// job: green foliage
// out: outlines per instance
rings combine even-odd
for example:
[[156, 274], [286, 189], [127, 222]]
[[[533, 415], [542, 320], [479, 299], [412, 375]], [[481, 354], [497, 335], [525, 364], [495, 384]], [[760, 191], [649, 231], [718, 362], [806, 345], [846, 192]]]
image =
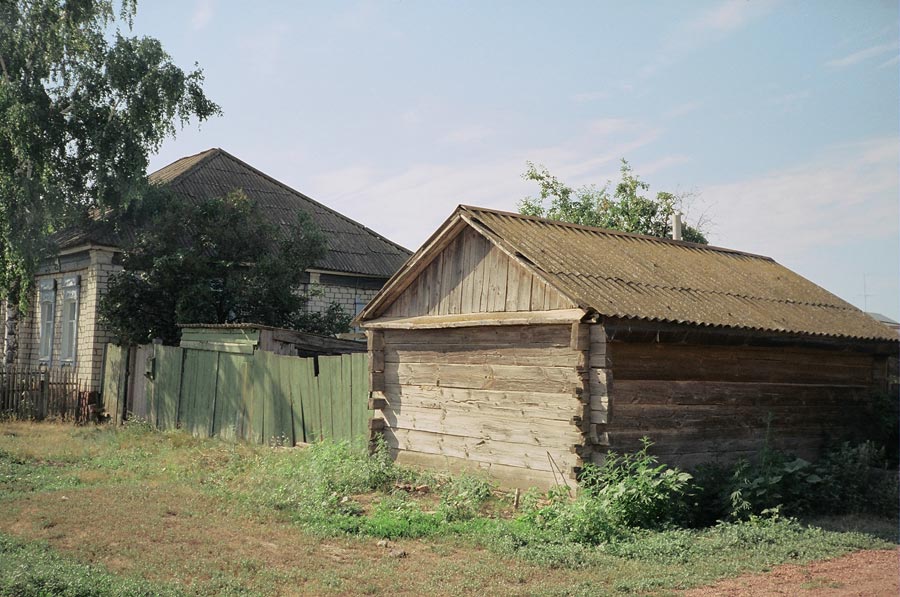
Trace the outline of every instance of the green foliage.
[[0, 534], [0, 594], [27, 597], [55, 595], [71, 597], [98, 597], [102, 596], [117, 597], [169, 596], [184, 595], [182, 591], [176, 588], [140, 580], [126, 579], [114, 576], [99, 568], [74, 562], [55, 554], [44, 545], [17, 540]]
[[202, 92], [203, 75], [200, 69], [187, 72], [178, 67], [156, 39], [123, 35], [121, 24], [130, 25], [137, 8], [135, 0], [84, 0], [77, 2], [58, 0], [0, 1], [0, 291], [12, 301], [25, 303], [34, 270], [45, 251], [47, 234], [75, 221], [87, 219], [88, 215], [124, 205], [137, 197], [145, 176], [149, 153], [158, 150], [164, 139], [194, 118], [203, 121], [221, 112]]
[[[408, 471], [394, 465], [382, 444], [371, 457], [344, 444], [323, 443], [300, 449], [266, 448], [193, 437], [181, 431], [159, 432], [138, 421], [121, 428], [83, 427], [50, 435], [37, 431], [50, 427], [15, 428], [20, 437], [0, 433], [0, 497], [16, 507], [30, 497], [16, 494], [34, 491], [61, 491], [72, 496], [68, 480], [88, 475], [78, 482], [115, 501], [148, 485], [207, 493], [205, 511], [191, 514], [215, 518], [223, 529], [245, 517], [274, 528], [293, 523], [319, 536], [359, 536], [371, 546], [375, 538], [430, 540], [412, 550], [447, 549], [460, 554], [477, 553], [480, 564], [465, 569], [486, 573], [480, 561], [495, 561], [499, 566], [518, 565], [500, 556], [513, 556], [546, 567], [583, 569], [586, 578], [610, 590], [640, 592], [682, 588], [749, 571], [761, 571], [784, 561], [800, 562], [837, 556], [852, 550], [892, 547], [868, 533], [827, 531], [781, 516], [777, 510], [697, 529], [676, 528], [683, 498], [674, 492], [672, 522], [642, 513], [634, 517], [658, 528], [614, 527], [600, 500], [580, 502], [612, 485], [666, 487], [672, 478], [647, 454], [612, 458], [585, 480], [580, 496], [574, 501], [565, 488], [545, 494], [526, 492], [520, 502], [523, 514], [493, 511], [493, 491], [481, 477], [466, 475], [452, 477]], [[67, 594], [78, 595], [169, 594], [168, 586], [106, 575], [102, 569], [66, 562], [39, 544], [7, 544], [0, 535], [0, 594]], [[261, 563], [254, 561], [227, 570], [211, 571], [211, 577], [177, 587], [189, 594], [245, 594], [250, 575], [256, 581]], [[584, 582], [559, 588], [560, 594], [596, 594], [598, 585]], [[623, 498], [621, 511], [646, 508]], [[284, 586], [283, 576], [274, 575], [271, 587]], [[733, 469], [722, 467], [720, 478], [730, 478]], [[394, 571], [392, 559], [384, 558], [391, 579]], [[541, 524], [533, 515], [539, 510], [548, 515]], [[131, 496], [121, 511], [134, 511]], [[552, 515], [575, 525], [552, 523]], [[838, 463], [858, 457], [833, 457]], [[844, 463], [837, 466], [851, 474]]]
[[684, 498], [689, 486], [691, 475], [659, 463], [649, 452], [651, 442], [644, 438], [642, 449], [635, 453], [620, 455], [610, 451], [601, 466], [586, 465], [580, 480], [581, 490], [576, 499], [571, 500], [567, 491], [551, 491], [548, 495], [548, 504], [525, 512], [524, 520], [540, 529], [551, 530], [558, 535], [578, 543], [601, 543], [613, 540], [635, 528], [655, 529], [666, 528], [683, 516]]
[[116, 219], [118, 224], [131, 239], [126, 245], [122, 272], [111, 276], [108, 290], [100, 301], [100, 315], [121, 343], [143, 344], [157, 337], [170, 344], [177, 344], [180, 337], [179, 323], [223, 323], [248, 322], [325, 333], [347, 331], [350, 318], [336, 304], [326, 313], [313, 316], [305, 312], [307, 297], [298, 291], [306, 269], [323, 256], [326, 249], [325, 238], [304, 212], [298, 213], [297, 221], [286, 230], [275, 226], [264, 219], [254, 202], [238, 191], [224, 197], [187, 201], [162, 189], [150, 188], [141, 202], [136, 202]]
[[693, 521], [696, 525], [708, 524], [716, 520], [740, 520], [776, 509], [791, 515], [868, 513], [897, 517], [898, 482], [896, 470], [888, 469], [883, 450], [869, 442], [855, 446], [844, 444], [826, 453], [822, 459], [814, 463], [766, 447], [754, 461], [742, 460], [731, 466], [706, 466], [698, 468], [692, 495], [696, 504]]
[[[634, 174], [627, 161], [622, 160], [621, 178], [610, 193], [610, 182], [602, 187], [591, 185], [575, 189], [564, 184], [544, 167], [528, 162], [523, 178], [539, 183], [540, 191], [539, 198], [527, 197], [518, 204], [520, 213], [578, 224], [666, 238], [671, 238], [672, 216], [681, 210], [688, 196], [659, 191], [654, 199], [641, 194], [649, 190], [649, 185]], [[699, 226], [683, 225], [683, 240], [706, 244], [706, 239]]]
[[448, 522], [470, 520], [478, 516], [481, 507], [491, 496], [491, 486], [489, 482], [480, 477], [468, 474], [460, 474], [453, 477], [441, 487], [441, 501], [438, 513]]

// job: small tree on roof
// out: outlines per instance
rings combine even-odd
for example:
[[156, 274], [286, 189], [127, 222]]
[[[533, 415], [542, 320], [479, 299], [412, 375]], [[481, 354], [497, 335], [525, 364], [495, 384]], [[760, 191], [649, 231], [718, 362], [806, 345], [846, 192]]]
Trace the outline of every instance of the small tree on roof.
[[[610, 192], [610, 181], [602, 187], [588, 185], [575, 189], [563, 183], [544, 167], [528, 162], [523, 178], [539, 183], [540, 197], [527, 197], [518, 203], [519, 213], [585, 225], [671, 239], [672, 229], [672, 216], [681, 211], [686, 195], [659, 191], [654, 199], [643, 195], [651, 187], [633, 172], [627, 161], [623, 159], [620, 171], [622, 177]], [[702, 222], [695, 226], [684, 225], [682, 230], [683, 240], [703, 244], [709, 243], [701, 230]]]

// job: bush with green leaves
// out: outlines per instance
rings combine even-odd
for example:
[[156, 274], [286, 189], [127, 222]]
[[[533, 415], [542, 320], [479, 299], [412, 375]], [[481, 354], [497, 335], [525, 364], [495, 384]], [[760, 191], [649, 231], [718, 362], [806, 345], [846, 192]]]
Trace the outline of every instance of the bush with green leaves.
[[663, 528], [677, 519], [684, 507], [683, 498], [692, 478], [690, 474], [658, 462], [657, 458], [648, 452], [653, 443], [644, 437], [640, 451], [630, 454], [617, 454], [609, 451], [601, 466], [587, 465], [582, 473], [580, 482], [585, 494], [604, 503], [613, 524], [617, 526], [644, 528]]
[[547, 504], [527, 510], [522, 519], [536, 528], [551, 531], [560, 536], [579, 543], [602, 543], [627, 533], [636, 528], [651, 529], [665, 528], [682, 518], [686, 505], [684, 500], [692, 478], [690, 474], [660, 463], [649, 451], [652, 443], [645, 438], [641, 450], [631, 454], [608, 453], [602, 466], [587, 465], [580, 476], [581, 491], [574, 500], [570, 499], [568, 490], [564, 488], [549, 492]]
[[755, 461], [742, 460], [733, 465], [707, 465], [698, 467], [690, 494], [695, 506], [691, 518], [692, 526], [703, 526], [719, 520], [743, 520], [767, 510], [777, 508], [789, 515], [867, 513], [897, 517], [898, 481], [896, 469], [889, 468], [883, 451], [870, 441], [856, 446], [845, 443], [829, 451], [816, 463], [765, 447]]

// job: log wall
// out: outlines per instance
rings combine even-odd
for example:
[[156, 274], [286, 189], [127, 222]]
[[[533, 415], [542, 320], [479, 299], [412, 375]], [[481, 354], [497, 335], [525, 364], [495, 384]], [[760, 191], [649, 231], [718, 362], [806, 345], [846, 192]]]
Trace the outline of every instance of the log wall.
[[608, 419], [610, 448], [618, 452], [638, 450], [642, 436], [648, 436], [655, 444], [653, 450], [665, 462], [689, 467], [703, 462], [753, 456], [766, 443], [767, 433], [773, 446], [809, 458], [815, 458], [825, 443], [854, 435], [863, 436], [870, 394], [883, 383], [885, 359], [874, 355], [834, 350], [779, 346], [742, 346], [611, 341], [607, 345], [607, 363], [616, 383], [609, 385], [609, 399], [615, 414]]
[[584, 352], [572, 348], [572, 325], [533, 325], [438, 329], [369, 331], [371, 355], [374, 369], [372, 386], [382, 390], [373, 392], [373, 405], [384, 420], [384, 436], [398, 462], [452, 470], [469, 468], [483, 470], [505, 485], [547, 487], [559, 483], [575, 484], [570, 475], [581, 463], [576, 447], [584, 444], [580, 419], [574, 420], [582, 411]]

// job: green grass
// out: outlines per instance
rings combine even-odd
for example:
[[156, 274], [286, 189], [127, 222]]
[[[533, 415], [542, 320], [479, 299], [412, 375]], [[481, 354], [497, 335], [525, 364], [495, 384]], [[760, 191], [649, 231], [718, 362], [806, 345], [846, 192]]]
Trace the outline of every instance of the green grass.
[[[399, 577], [409, 593], [576, 595], [664, 593], [747, 572], [765, 571], [783, 562], [804, 563], [863, 549], [889, 548], [896, 543], [896, 520], [870, 517], [824, 517], [807, 524], [774, 514], [697, 529], [677, 528], [669, 518], [653, 517], [662, 529], [617, 528], [599, 540], [579, 540], [580, 534], [565, 532], [565, 524], [584, 524], [578, 516], [592, 516], [576, 502], [547, 500], [536, 494], [526, 495], [524, 510], [514, 511], [511, 498], [476, 475], [449, 477], [399, 468], [382, 455], [371, 458], [339, 444], [320, 444], [307, 449], [265, 448], [194, 438], [179, 432], [156, 432], [141, 424], [119, 429], [49, 425], [0, 424], [0, 595], [142, 595], [269, 594], [287, 587], [299, 594], [378, 594], [394, 592]], [[386, 537], [410, 553], [409, 558], [392, 558], [374, 543]], [[556, 516], [554, 524], [535, 524], [535, 515]]]

